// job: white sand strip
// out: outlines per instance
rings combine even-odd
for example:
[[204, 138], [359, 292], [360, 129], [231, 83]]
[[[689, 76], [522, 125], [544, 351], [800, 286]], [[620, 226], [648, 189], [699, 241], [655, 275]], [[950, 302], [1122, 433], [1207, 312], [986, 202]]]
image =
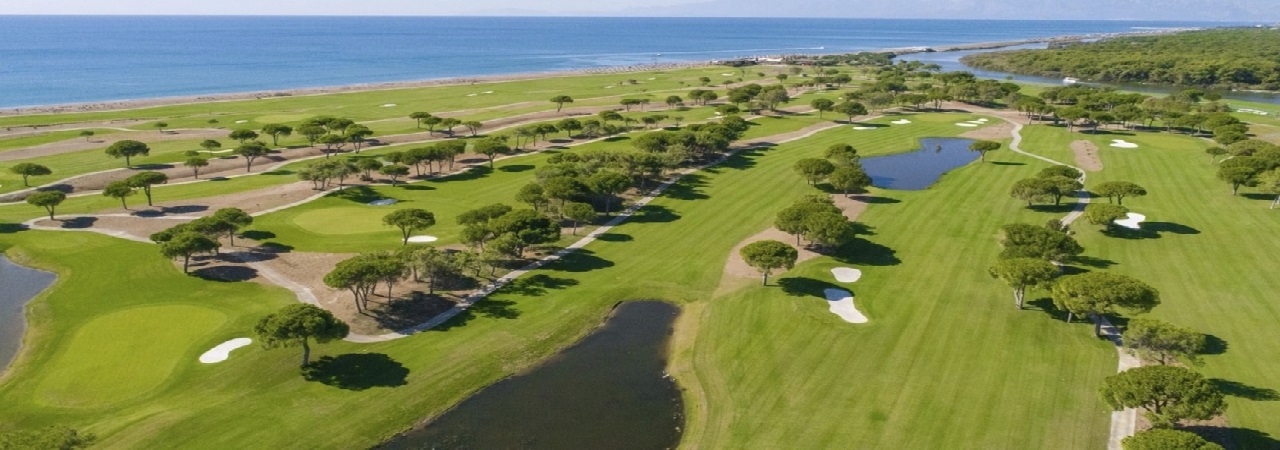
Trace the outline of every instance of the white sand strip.
[[418, 235], [409, 237], [407, 242], [412, 243], [429, 243], [438, 241], [438, 238], [434, 236], [424, 235]]
[[390, 107], [394, 107], [398, 105], [394, 103], [387, 103], [389, 104], [384, 104], [380, 106], [386, 108]]
[[214, 347], [203, 354], [199, 358], [200, 363], [210, 364], [222, 362], [228, 359], [230, 352], [236, 349], [250, 345], [253, 339], [247, 338], [235, 338], [222, 343]]
[[850, 323], [867, 323], [868, 319], [860, 312], [856, 308], [854, 304], [852, 293], [839, 289], [831, 289], [829, 288], [824, 290], [824, 294], [828, 302], [830, 311]]
[[1111, 147], [1122, 148], [1139, 148], [1138, 144], [1134, 143], [1128, 142], [1122, 139], [1116, 139], [1112, 140]]
[[836, 280], [843, 283], [851, 283], [856, 282], [862, 277], [862, 272], [858, 269], [846, 267], [832, 268], [831, 271]]
[[239, 124], [248, 123], [248, 120], [238, 120], [233, 123]]
[[211, 151], [207, 150], [199, 151], [203, 153], [216, 154], [220, 154], [229, 153], [234, 151], [234, 149], [225, 149], [227, 150]]
[[863, 131], [868, 130], [873, 130], [879, 127], [861, 126], [856, 126], [852, 128], [855, 130]]
[[903, 125], [913, 123], [909, 120], [905, 119], [900, 119], [902, 120], [897, 120], [890, 123], [897, 125]]
[[976, 124], [964, 122], [963, 122], [961, 123], [956, 123], [957, 126], [966, 127], [977, 127], [980, 125]]
[[1130, 212], [1125, 219], [1118, 219], [1114, 221], [1115, 224], [1126, 228], [1137, 230], [1141, 230], [1141, 223], [1146, 220], [1146, 216], [1141, 214]]

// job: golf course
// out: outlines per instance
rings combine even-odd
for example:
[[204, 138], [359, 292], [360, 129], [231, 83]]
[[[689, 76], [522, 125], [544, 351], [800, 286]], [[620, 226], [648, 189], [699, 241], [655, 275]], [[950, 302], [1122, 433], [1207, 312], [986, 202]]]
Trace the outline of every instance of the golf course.
[[[1097, 449], [1158, 425], [1139, 407], [1137, 423], [1116, 424], [1110, 398], [1099, 394], [1129, 348], [1094, 333], [1095, 319], [1126, 329], [1137, 319], [1156, 319], [1203, 334], [1207, 344], [1169, 364], [1201, 374], [1226, 403], [1203, 417], [1174, 417], [1172, 426], [1229, 448], [1280, 448], [1280, 302], [1280, 280], [1264, 268], [1280, 251], [1265, 171], [1240, 183], [1238, 196], [1219, 172], [1269, 153], [1236, 149], [1280, 143], [1280, 120], [1237, 110], [1275, 106], [1195, 98], [1195, 105], [1222, 103], [1247, 138], [1223, 145], [1209, 129], [1173, 123], [1172, 115], [1127, 121], [1070, 115], [1076, 104], [1036, 97], [1062, 88], [975, 80], [901, 63], [883, 67], [703, 66], [601, 74], [578, 74], [100, 111], [0, 116], [0, 250], [16, 264], [57, 274], [56, 282], [27, 302], [20, 351], [0, 372], [0, 434], [62, 426], [93, 437], [93, 448], [369, 448], [431, 423], [489, 386], [529, 373], [591, 335], [625, 302], [660, 301], [678, 307], [662, 371], [680, 388], [679, 448], [1036, 448]], [[1011, 223], [1047, 228], [1053, 237], [1077, 241], [1082, 251], [1052, 257], [1053, 279], [1031, 284], [1020, 307], [992, 268], [1006, 259]], [[1129, 276], [1158, 290], [1158, 306], [1093, 310], [1062, 306], [1062, 281], [1090, 272]], [[304, 305], [340, 325], [338, 334], [271, 335], [271, 320]], [[1131, 227], [1078, 214], [1112, 201], [1099, 184], [1133, 182], [1143, 190], [1118, 202], [1146, 220]], [[800, 202], [818, 203], [841, 218], [831, 234], [785, 229], [782, 213]], [[1015, 184], [1064, 164], [1079, 171], [1082, 187], [1018, 195]], [[944, 142], [959, 151], [923, 189], [890, 189], [883, 183], [924, 171], [923, 164], [881, 158], [942, 158]], [[364, 258], [403, 261], [392, 273], [344, 284], [337, 275]], [[748, 255], [751, 243], [780, 241], [786, 261], [766, 267]], [[231, 208], [247, 216], [238, 227], [198, 230]], [[942, 82], [1000, 94], [932, 96]], [[425, 209], [431, 219], [395, 223], [393, 212]], [[126, 140], [146, 145], [128, 161], [113, 155]], [[26, 162], [51, 169], [28, 176], [11, 169]], [[842, 188], [841, 169], [866, 179]], [[164, 174], [166, 182], [137, 182], [147, 172]], [[209, 243], [183, 249], [178, 236]], [[496, 415], [478, 426], [504, 427]], [[569, 211], [588, 204], [584, 219]]]

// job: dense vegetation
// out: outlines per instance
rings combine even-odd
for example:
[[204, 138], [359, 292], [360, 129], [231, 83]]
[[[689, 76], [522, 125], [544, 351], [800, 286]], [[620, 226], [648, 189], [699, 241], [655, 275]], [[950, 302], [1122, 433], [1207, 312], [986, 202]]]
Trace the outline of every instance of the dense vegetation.
[[1280, 90], [1280, 31], [1269, 29], [1222, 29], [1154, 36], [1128, 37], [1042, 50], [1021, 50], [975, 54], [964, 58], [963, 62], [977, 68], [1032, 75], [1077, 77], [1088, 81], [1167, 84], [1189, 86]]

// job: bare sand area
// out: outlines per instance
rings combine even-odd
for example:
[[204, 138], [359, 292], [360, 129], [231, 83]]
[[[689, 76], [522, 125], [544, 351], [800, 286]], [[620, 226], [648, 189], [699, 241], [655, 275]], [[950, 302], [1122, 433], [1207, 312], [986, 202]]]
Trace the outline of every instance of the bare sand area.
[[1099, 149], [1093, 142], [1085, 140], [1078, 140], [1071, 143], [1070, 147], [1074, 154], [1075, 162], [1077, 166], [1087, 171], [1093, 172], [1102, 170], [1103, 166], [1099, 154]]

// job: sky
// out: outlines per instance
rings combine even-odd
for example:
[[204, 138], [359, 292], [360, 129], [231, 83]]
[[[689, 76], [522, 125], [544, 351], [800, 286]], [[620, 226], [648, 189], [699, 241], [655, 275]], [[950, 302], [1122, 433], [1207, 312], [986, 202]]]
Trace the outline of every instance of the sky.
[[0, 14], [68, 14], [91, 15], [105, 14], [218, 15], [561, 15], [793, 17], [935, 18], [1158, 20], [1280, 22], [1280, 12], [1275, 0], [870, 0], [389, 0], [228, 0], [202, 1], [148, 0], [0, 0]]

